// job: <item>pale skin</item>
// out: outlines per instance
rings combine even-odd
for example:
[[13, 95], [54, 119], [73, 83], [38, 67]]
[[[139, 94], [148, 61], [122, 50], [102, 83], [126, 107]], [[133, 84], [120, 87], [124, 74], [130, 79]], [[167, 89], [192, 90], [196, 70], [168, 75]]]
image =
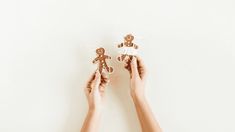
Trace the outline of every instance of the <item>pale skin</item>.
[[99, 126], [99, 124], [103, 108], [104, 102], [105, 93], [105, 89], [109, 81], [109, 80], [106, 74], [105, 73], [101, 74], [100, 74], [99, 70], [95, 70], [97, 71], [92, 75], [90, 79], [88, 80], [87, 85], [84, 90], [88, 101], [89, 109], [85, 120], [81, 129], [81, 132], [95, 132], [98, 130]]
[[[138, 57], [133, 57], [132, 61], [131, 62], [129, 61], [125, 62], [125, 68], [129, 71], [130, 75], [130, 94], [136, 109], [137, 114], [141, 127], [142, 132], [162, 132], [162, 131], [156, 119], [155, 118], [153, 113], [146, 99], [145, 94], [145, 85], [147, 77], [146, 68], [144, 65], [143, 61]], [[100, 74], [100, 73], [96, 71], [89, 80], [85, 89], [85, 93], [87, 97], [89, 108], [86, 118], [83, 125], [81, 129], [81, 132], [96, 132], [99, 128], [99, 124], [102, 113], [102, 111], [104, 104], [105, 97], [104, 92], [105, 94], [105, 88], [107, 85], [109, 81], [109, 79], [105, 73]]]

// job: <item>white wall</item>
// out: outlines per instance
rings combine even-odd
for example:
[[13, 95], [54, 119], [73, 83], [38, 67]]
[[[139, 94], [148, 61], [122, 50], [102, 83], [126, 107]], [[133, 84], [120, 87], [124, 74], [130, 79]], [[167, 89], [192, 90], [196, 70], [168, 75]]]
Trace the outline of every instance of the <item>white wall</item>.
[[125, 34], [131, 33], [136, 36], [135, 42], [140, 46], [140, 55], [144, 59], [149, 71], [149, 76], [146, 94], [152, 108], [164, 131], [169, 132], [234, 132], [235, 112], [234, 95], [235, 89], [235, 0], [154, 0], [150, 1], [146, 0], [79, 0], [1, 0], [0, 5], [0, 132], [78, 132], [81, 126], [87, 110], [87, 103], [83, 92], [83, 88], [88, 77], [96, 68], [91, 62], [95, 55], [94, 50], [102, 45], [113, 58], [110, 62], [115, 69], [114, 74], [110, 75], [112, 81], [107, 90], [107, 102], [101, 125], [101, 132], [139, 132], [139, 126], [134, 108], [128, 93], [128, 75], [120, 63], [116, 62], [117, 50], [116, 45], [122, 41]]

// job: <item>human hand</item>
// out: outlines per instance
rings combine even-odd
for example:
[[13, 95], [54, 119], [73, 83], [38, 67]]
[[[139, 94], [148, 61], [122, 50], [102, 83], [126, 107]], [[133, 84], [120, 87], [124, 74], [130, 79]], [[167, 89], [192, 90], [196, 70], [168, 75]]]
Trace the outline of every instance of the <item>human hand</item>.
[[100, 74], [99, 70], [95, 70], [97, 71], [92, 75], [90, 79], [88, 80], [87, 85], [85, 89], [85, 93], [88, 101], [89, 106], [89, 110], [96, 110], [101, 111], [103, 107], [104, 101], [105, 92], [105, 88], [107, 85], [109, 81], [107, 74], [104, 73]]
[[130, 75], [130, 80], [131, 78], [130, 85], [130, 90], [131, 90], [130, 92], [132, 97], [139, 97], [144, 98], [145, 96], [145, 89], [144, 91], [145, 87], [146, 79], [147, 78], [145, 65], [144, 64], [142, 60], [138, 57], [133, 56], [131, 60], [125, 62], [125, 68], [129, 71]]

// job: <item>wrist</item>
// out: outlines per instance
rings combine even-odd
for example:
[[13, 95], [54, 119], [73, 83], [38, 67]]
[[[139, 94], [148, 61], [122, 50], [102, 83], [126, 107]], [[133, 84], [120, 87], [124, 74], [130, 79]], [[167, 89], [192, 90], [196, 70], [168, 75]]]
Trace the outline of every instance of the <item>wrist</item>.
[[100, 108], [90, 107], [88, 111], [90, 113], [101, 114], [102, 113], [102, 109]]
[[89, 102], [88, 100], [88, 107], [90, 111], [102, 111], [104, 106], [104, 104], [100, 102], [92, 101]]
[[143, 89], [139, 89], [135, 88], [136, 89], [131, 89], [130, 93], [132, 98], [139, 98], [140, 99], [145, 98], [145, 94]]
[[145, 101], [145, 97], [144, 93], [140, 93], [135, 91], [131, 91], [131, 96], [134, 101]]

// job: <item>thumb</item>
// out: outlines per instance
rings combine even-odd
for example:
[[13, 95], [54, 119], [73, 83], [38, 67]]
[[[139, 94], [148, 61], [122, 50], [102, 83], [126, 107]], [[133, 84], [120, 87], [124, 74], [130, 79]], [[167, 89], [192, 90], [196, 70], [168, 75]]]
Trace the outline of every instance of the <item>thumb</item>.
[[132, 77], [138, 77], [139, 75], [138, 70], [137, 61], [136, 57], [133, 56], [131, 63], [131, 69]]
[[101, 76], [98, 70], [97, 70], [95, 74], [95, 77], [93, 81], [93, 86], [91, 92], [94, 92], [100, 90], [98, 89], [101, 81]]

